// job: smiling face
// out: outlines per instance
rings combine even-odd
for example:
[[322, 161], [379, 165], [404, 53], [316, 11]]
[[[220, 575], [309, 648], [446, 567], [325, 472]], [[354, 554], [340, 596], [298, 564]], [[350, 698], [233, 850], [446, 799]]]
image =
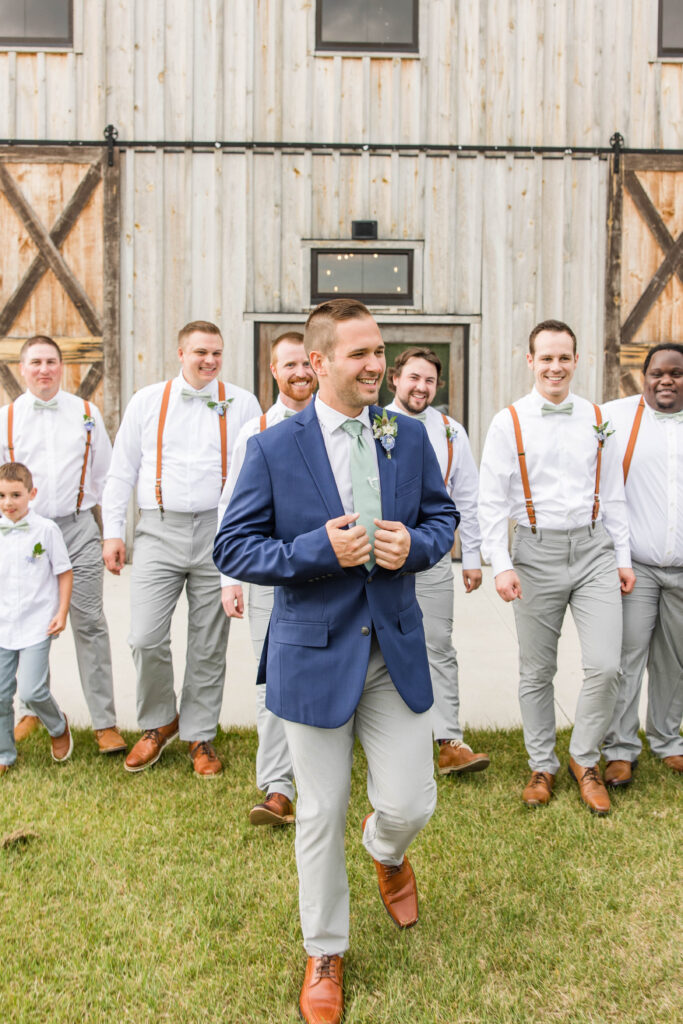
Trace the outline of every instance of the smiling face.
[[654, 353], [649, 363], [648, 368], [644, 375], [644, 397], [648, 405], [661, 412], [673, 414], [683, 409], [683, 355], [678, 351], [665, 349]]
[[183, 340], [183, 344], [178, 350], [183, 375], [188, 384], [196, 390], [201, 390], [219, 375], [222, 363], [223, 343], [220, 335], [197, 330], [185, 336]]
[[281, 398], [288, 407], [298, 411], [307, 405], [316, 387], [317, 381], [304, 347], [303, 341], [299, 342], [285, 338], [277, 344], [270, 368], [277, 383]]
[[20, 373], [26, 383], [28, 390], [36, 397], [44, 401], [52, 399], [57, 393], [60, 387], [62, 371], [62, 361], [56, 348], [49, 344], [41, 342], [31, 345], [25, 352], [19, 365]]
[[435, 365], [427, 359], [419, 357], [415, 357], [407, 360], [398, 375], [394, 375], [393, 380], [396, 403], [402, 411], [410, 415], [414, 415], [422, 412], [433, 402], [436, 395], [439, 374]]
[[318, 378], [320, 398], [329, 406], [350, 417], [357, 417], [364, 407], [377, 402], [381, 383], [386, 369], [385, 348], [378, 326], [373, 317], [362, 317], [335, 322], [335, 340], [333, 349], [329, 355], [313, 350], [310, 354], [311, 363]]
[[28, 489], [24, 483], [20, 481], [0, 479], [0, 512], [8, 519], [13, 522], [17, 522], [21, 520], [27, 515], [29, 503], [37, 493], [36, 488]]
[[533, 370], [536, 388], [543, 398], [554, 404], [561, 404], [567, 397], [579, 356], [574, 354], [574, 341], [568, 333], [547, 330], [543, 330], [535, 337], [533, 354], [527, 353], [528, 364]]

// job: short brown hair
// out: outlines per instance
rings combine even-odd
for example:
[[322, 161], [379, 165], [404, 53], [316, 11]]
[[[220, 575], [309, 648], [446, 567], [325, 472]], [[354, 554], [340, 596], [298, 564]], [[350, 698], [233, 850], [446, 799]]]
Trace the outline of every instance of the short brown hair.
[[24, 464], [17, 462], [10, 462], [0, 465], [0, 480], [23, 483], [28, 491], [33, 490], [33, 480], [31, 472]]
[[45, 344], [53, 347], [58, 355], [60, 363], [63, 361], [62, 353], [58, 344], [50, 337], [46, 335], [36, 335], [27, 339], [23, 344], [20, 351], [20, 361], [24, 362], [24, 357], [30, 348], [38, 344]]
[[577, 349], [577, 340], [574, 332], [569, 325], [558, 320], [552, 319], [548, 319], [537, 324], [532, 330], [529, 336], [529, 353], [533, 356], [535, 353], [535, 341], [537, 336], [543, 331], [548, 331], [556, 333], [566, 333], [572, 338], [574, 355], [576, 355]]
[[184, 348], [184, 340], [190, 335], [195, 332], [199, 332], [216, 335], [222, 339], [221, 331], [213, 322], [198, 320], [189, 322], [180, 329], [178, 333], [178, 344], [180, 348]]
[[339, 298], [325, 301], [316, 307], [309, 316], [304, 329], [304, 343], [308, 355], [315, 350], [328, 357], [332, 357], [336, 339], [336, 323], [355, 319], [372, 318], [372, 314], [364, 304], [358, 300], [351, 298]]
[[434, 365], [437, 372], [437, 387], [444, 383], [441, 379], [442, 365], [441, 361], [436, 353], [428, 347], [412, 346], [401, 351], [396, 358], [393, 365], [389, 369], [387, 375], [387, 386], [393, 392], [395, 392], [395, 377], [399, 376], [406, 364], [410, 359], [417, 358], [423, 359]]
[[281, 342], [289, 340], [297, 344], [304, 344], [304, 335], [300, 332], [291, 330], [283, 333], [272, 341], [270, 351], [270, 359], [272, 363], [274, 361], [277, 348]]

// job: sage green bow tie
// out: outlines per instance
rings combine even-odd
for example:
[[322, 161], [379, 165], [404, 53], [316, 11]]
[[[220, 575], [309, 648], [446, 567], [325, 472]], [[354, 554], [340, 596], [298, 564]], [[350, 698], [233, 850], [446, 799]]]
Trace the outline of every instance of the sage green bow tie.
[[37, 398], [34, 401], [34, 409], [42, 410], [45, 409], [58, 409], [58, 399], [55, 397], [47, 401], [44, 401]]
[[15, 530], [29, 530], [29, 524], [27, 520], [22, 520], [22, 521], [8, 525], [0, 524], [0, 532], [4, 535], [9, 533]]
[[292, 410], [286, 409], [284, 413], [284, 418], [286, 419], [292, 417], [296, 413]]
[[186, 388], [182, 388], [181, 395], [184, 400], [199, 399], [207, 403], [212, 401], [211, 393], [199, 392]]
[[[352, 437], [350, 464], [354, 510], [360, 515], [356, 523], [365, 527], [370, 543], [374, 548], [374, 537], [376, 529], [374, 518], [381, 519], [381, 499], [377, 469], [372, 449], [363, 436], [363, 424], [358, 420], [348, 419], [340, 426]], [[370, 552], [370, 561], [364, 563], [364, 567], [369, 573], [375, 564], [374, 552]]]
[[415, 414], [414, 417], [416, 419], [423, 423], [426, 423], [427, 413], [425, 410], [424, 412]]
[[660, 411], [654, 410], [654, 414], [656, 419], [667, 421], [676, 421], [678, 422], [683, 421], [683, 409], [679, 411], [674, 413], [665, 413]]
[[573, 402], [565, 402], [567, 403], [557, 405], [550, 403], [544, 403], [541, 408], [542, 415], [544, 416], [554, 414], [558, 414], [571, 415], [573, 410]]

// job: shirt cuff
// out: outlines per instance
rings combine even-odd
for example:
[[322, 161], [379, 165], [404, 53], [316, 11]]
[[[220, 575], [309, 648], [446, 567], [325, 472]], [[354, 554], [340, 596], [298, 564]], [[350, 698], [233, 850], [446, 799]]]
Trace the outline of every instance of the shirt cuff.
[[481, 558], [478, 550], [475, 552], [462, 553], [462, 570], [481, 570]]
[[241, 582], [231, 577], [221, 574], [220, 576], [221, 588], [225, 588], [235, 586], [241, 586]]
[[103, 540], [116, 539], [125, 540], [125, 533], [126, 525], [125, 520], [120, 521], [112, 520], [103, 520]]
[[631, 568], [632, 564], [631, 555], [629, 547], [615, 547], [615, 553], [616, 563], [618, 568]]
[[491, 564], [494, 577], [503, 572], [514, 569], [514, 567], [510, 556], [506, 549], [504, 552], [503, 550], [492, 553], [491, 560]]

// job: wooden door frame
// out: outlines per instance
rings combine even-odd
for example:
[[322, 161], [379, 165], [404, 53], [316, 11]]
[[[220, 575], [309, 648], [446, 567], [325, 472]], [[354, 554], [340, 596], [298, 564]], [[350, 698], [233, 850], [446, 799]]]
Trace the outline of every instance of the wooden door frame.
[[[116, 148], [110, 155], [104, 147], [43, 147], [39, 146], [0, 147], [0, 188], [37, 247], [38, 251], [29, 268], [0, 312], [0, 337], [4, 337], [19, 313], [47, 270], [53, 271], [81, 315], [90, 334], [102, 336], [102, 359], [92, 363], [78, 390], [79, 397], [89, 398], [102, 380], [104, 400], [103, 416], [110, 435], [115, 434], [120, 418], [120, 293], [119, 284], [120, 242], [120, 155]], [[101, 317], [93, 308], [87, 295], [61, 256], [60, 248], [101, 179], [103, 187], [103, 308]], [[90, 164], [89, 168], [64, 209], [50, 228], [42, 223], [5, 165], [11, 163]], [[0, 362], [0, 381], [12, 399], [18, 397], [23, 391], [4, 362]]]
[[[622, 346], [628, 346], [654, 304], [674, 273], [683, 284], [683, 232], [674, 240], [638, 178], [636, 172], [646, 170], [683, 172], [683, 155], [662, 153], [658, 154], [621, 154], [610, 157], [610, 165], [607, 222], [607, 254], [605, 292], [605, 328], [603, 401], [619, 397], [622, 373], [621, 356]], [[664, 254], [663, 260], [623, 324], [621, 303], [623, 206], [624, 188]], [[628, 371], [624, 381], [635, 392], [640, 390]]]

